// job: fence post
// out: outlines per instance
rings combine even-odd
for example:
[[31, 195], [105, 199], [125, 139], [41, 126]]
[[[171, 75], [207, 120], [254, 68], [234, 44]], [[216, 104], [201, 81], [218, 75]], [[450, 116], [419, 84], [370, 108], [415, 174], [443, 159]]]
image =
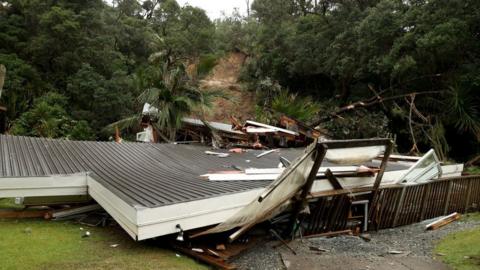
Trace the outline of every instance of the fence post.
[[451, 179], [449, 182], [448, 190], [446, 198], [445, 203], [443, 214], [443, 215], [447, 215], [448, 211], [448, 208], [453, 187], [453, 182]]
[[426, 184], [424, 188], [423, 194], [422, 195], [422, 199], [419, 218], [418, 222], [424, 220], [424, 218], [426, 210], [427, 199], [429, 195], [431, 187], [431, 184]]
[[403, 206], [403, 203], [405, 196], [407, 186], [404, 186], [402, 189], [400, 198], [399, 199], [395, 212], [394, 218], [393, 222], [392, 227], [396, 227], [399, 217], [401, 210]]
[[471, 195], [472, 183], [473, 179], [472, 178], [468, 179], [467, 192], [467, 193], [465, 205], [465, 208], [464, 213], [467, 213], [470, 205], [470, 199]]

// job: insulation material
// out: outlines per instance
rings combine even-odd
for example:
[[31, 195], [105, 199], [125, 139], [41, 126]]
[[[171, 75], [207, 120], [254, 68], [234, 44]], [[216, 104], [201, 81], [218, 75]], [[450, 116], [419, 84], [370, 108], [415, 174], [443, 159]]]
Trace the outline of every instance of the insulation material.
[[235, 228], [254, 223], [260, 222], [271, 216], [274, 211], [290, 199], [304, 186], [315, 162], [315, 153], [317, 153], [317, 143], [316, 141], [306, 148], [304, 153], [293, 162], [277, 179], [267, 186], [261, 196], [261, 201], [257, 198], [239, 211], [227, 220], [213, 228], [194, 236], [198, 236], [207, 234], [224, 232]]
[[330, 162], [336, 164], [346, 164], [350, 165], [355, 164], [359, 164], [370, 161], [377, 157], [385, 152], [385, 146], [377, 146], [357, 147], [349, 148], [329, 149], [325, 155], [325, 159]]

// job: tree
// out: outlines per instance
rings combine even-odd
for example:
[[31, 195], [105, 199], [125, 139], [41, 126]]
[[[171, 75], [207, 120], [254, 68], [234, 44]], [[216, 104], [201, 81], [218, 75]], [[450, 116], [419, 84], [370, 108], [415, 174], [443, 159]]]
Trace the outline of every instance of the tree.
[[[358, 119], [367, 119], [366, 113], [383, 120], [382, 115], [386, 116], [389, 129], [397, 135], [397, 143], [401, 151], [408, 151], [416, 143], [420, 149], [426, 149], [433, 146], [445, 159], [447, 155], [459, 157], [470, 155], [478, 149], [479, 108], [477, 78], [480, 52], [477, 40], [480, 30], [479, 20], [480, 6], [479, 1], [400, 1], [392, 0], [346, 1], [327, 0], [317, 1], [272, 1], [256, 0], [252, 6], [252, 15], [259, 23], [254, 41], [255, 45], [246, 78], [255, 82], [250, 85], [256, 86], [267, 78], [279, 82], [282, 87], [297, 90], [300, 95], [309, 95], [335, 110], [372, 98], [383, 102], [375, 102], [375, 106], [345, 111], [342, 116], [331, 120], [351, 126]], [[459, 137], [471, 142], [470, 153], [466, 153], [458, 147], [447, 147], [455, 144]], [[349, 136], [358, 136], [369, 132], [348, 132]], [[331, 129], [340, 131], [344, 129], [326, 122]], [[265, 95], [259, 94], [260, 103]], [[369, 125], [357, 127], [371, 129]], [[326, 113], [322, 110], [318, 118]], [[338, 137], [346, 137], [339, 132]]]
[[34, 104], [31, 109], [21, 115], [14, 123], [11, 129], [11, 133], [15, 135], [55, 138], [88, 139], [93, 139], [94, 137], [93, 133], [86, 121], [77, 122], [71, 119], [66, 110], [68, 103], [67, 98], [60, 94], [54, 92], [50, 92], [35, 100]]
[[7, 113], [8, 119], [16, 119], [21, 113], [26, 111], [30, 106], [35, 98], [39, 96], [44, 88], [48, 89], [51, 87], [47, 84], [44, 84], [35, 68], [24, 61], [14, 54], [0, 54], [0, 62], [5, 66], [8, 71], [8, 74], [6, 74], [1, 99], [3, 104], [8, 108]]
[[[143, 105], [147, 103], [155, 109], [147, 113], [153, 122], [154, 126], [164, 140], [169, 141], [175, 141], [177, 132], [182, 125], [182, 119], [193, 114], [199, 115], [201, 119], [204, 119], [204, 115], [211, 104], [212, 98], [220, 96], [218, 92], [214, 91], [210, 92], [201, 92], [197, 87], [196, 83], [190, 79], [183, 64], [177, 64], [172, 66], [169, 61], [165, 61], [161, 66], [156, 65], [152, 66], [144, 73], [139, 74], [140, 80], [139, 85], [144, 89], [137, 99], [138, 103]], [[138, 126], [143, 115], [135, 115], [116, 122], [109, 125], [110, 129], [117, 126], [122, 129]]]

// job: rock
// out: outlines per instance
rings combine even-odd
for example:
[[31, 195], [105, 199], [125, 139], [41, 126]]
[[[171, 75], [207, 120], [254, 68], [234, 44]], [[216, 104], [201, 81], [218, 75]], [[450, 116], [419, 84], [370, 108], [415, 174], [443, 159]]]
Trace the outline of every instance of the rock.
[[370, 234], [364, 233], [362, 234], [360, 234], [359, 237], [367, 242], [370, 242], [371, 241], [371, 237]]

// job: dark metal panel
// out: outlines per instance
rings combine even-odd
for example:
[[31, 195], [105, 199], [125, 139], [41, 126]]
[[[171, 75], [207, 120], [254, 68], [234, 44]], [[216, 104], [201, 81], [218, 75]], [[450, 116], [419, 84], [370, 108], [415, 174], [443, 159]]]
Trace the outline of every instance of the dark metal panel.
[[267, 185], [270, 181], [238, 181], [210, 182], [200, 178], [200, 174], [221, 170], [233, 170], [232, 165], [244, 168], [253, 167], [258, 168], [277, 167], [280, 155], [292, 160], [301, 153], [303, 149], [294, 149], [280, 150], [280, 154], [272, 154], [259, 158], [255, 156], [263, 151], [251, 151], [241, 154], [232, 154], [227, 158], [206, 155], [204, 151], [212, 149], [202, 146], [161, 144], [126, 143], [74, 141], [0, 135], [0, 177], [15, 176], [45, 176], [57, 174], [67, 174], [85, 172], [90, 172], [94, 178], [128, 203], [132, 205], [141, 205], [147, 207], [152, 207], [213, 197], [263, 187]]

